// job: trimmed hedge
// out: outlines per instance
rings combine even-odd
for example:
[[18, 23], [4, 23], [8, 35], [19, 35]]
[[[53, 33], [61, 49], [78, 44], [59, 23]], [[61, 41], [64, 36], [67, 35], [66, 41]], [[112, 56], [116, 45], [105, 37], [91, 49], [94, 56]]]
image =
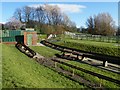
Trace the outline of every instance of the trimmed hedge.
[[59, 42], [54, 43], [60, 45], [71, 48], [73, 48], [85, 51], [90, 52], [102, 54], [113, 56], [119, 56], [120, 58], [120, 48], [115, 47], [117, 48], [113, 47], [109, 47], [101, 46], [97, 46], [85, 44], [72, 42], [65, 41], [61, 41]]

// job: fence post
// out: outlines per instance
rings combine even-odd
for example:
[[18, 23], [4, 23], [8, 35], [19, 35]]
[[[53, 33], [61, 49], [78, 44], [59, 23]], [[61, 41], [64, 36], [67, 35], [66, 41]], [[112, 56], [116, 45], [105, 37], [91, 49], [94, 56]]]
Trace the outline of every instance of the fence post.
[[57, 62], [55, 62], [55, 68], [57, 68]]
[[108, 38], [108, 44], [110, 40], [110, 39], [109, 35]]
[[108, 61], [103, 61], [103, 67], [107, 67], [108, 65]]
[[72, 76], [74, 76], [74, 68], [72, 71]]
[[64, 50], [62, 56], [65, 56], [65, 53]]
[[77, 55], [77, 59], [79, 60], [79, 55]]
[[100, 79], [100, 86], [99, 87], [103, 86], [102, 85], [102, 79]]

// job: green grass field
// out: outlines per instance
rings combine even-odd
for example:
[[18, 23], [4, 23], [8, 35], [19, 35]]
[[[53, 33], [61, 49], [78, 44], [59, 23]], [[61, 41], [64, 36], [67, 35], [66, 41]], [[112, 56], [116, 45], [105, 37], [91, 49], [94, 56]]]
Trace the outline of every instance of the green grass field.
[[[84, 68], [84, 69], [93, 71], [100, 74], [107, 76], [111, 78], [119, 80], [120, 79], [120, 75], [109, 71], [98, 68], [95, 67], [90, 65], [74, 61], [64, 60], [65, 61], [70, 64], [80, 67]], [[75, 72], [87, 80], [89, 80], [96, 83], [101, 83], [105, 86], [109, 88], [116, 88], [120, 87], [119, 85], [117, 85], [114, 83], [104, 80], [99, 79], [99, 78], [85, 73], [77, 70]], [[55, 55], [56, 53], [60, 53], [60, 52], [45, 46], [38, 46], [34, 47], [31, 47], [33, 50], [46, 57], [51, 57]], [[70, 69], [70, 68], [63, 65], [59, 65], [60, 67], [64, 67], [63, 68], [71, 71], [73, 69]]]
[[[80, 85], [77, 83], [68, 79], [63, 76], [62, 76], [48, 68], [45, 67], [39, 64], [32, 59], [31, 59], [17, 50], [14, 46], [8, 46], [3, 44], [2, 47], [3, 51], [2, 52], [2, 73], [2, 84], [3, 88], [74, 88], [84, 88], [84, 86]], [[44, 50], [43, 52], [45, 52]]]
[[51, 40], [48, 41], [51, 42], [55, 44], [60, 45], [71, 48], [81, 50], [83, 51], [96, 53], [101, 54], [113, 56], [118, 56], [119, 58], [120, 54], [119, 56], [120, 48], [120, 47], [118, 43], [113, 43], [99, 42], [94, 41], [84, 40], [72, 39], [68, 36], [64, 36], [63, 34], [63, 36], [51, 39]]
[[38, 34], [38, 41], [36, 42], [40, 42], [42, 39], [46, 39], [47, 37], [47, 35], [45, 34]]
[[118, 36], [98, 36], [89, 34], [81, 33], [75, 33], [77, 34], [72, 36], [68, 35], [65, 36], [69, 36], [71, 38], [73, 38], [79, 40], [77, 39], [81, 40], [79, 39], [91, 41], [100, 42], [113, 43], [120, 43], [120, 38], [119, 40], [120, 37]]
[[[3, 50], [2, 53], [2, 76], [3, 74], [2, 79], [3, 79], [2, 82], [3, 88], [83, 88], [87, 86], [83, 86], [62, 76], [56, 72], [39, 64], [32, 59], [31, 59], [22, 53], [13, 46], [15, 45], [10, 46], [2, 44], [2, 46], [1, 44]], [[89, 65], [78, 62], [72, 61], [67, 60], [67, 63], [69, 63], [79, 67], [79, 66], [87, 70], [91, 70], [100, 74], [105, 75], [112, 78], [117, 79], [119, 80], [120, 75], [115, 73], [97, 68]], [[119, 88], [120, 86], [114, 83], [104, 80], [99, 79], [98, 77], [92, 76], [81, 71], [75, 70], [75, 73], [79, 74], [79, 75], [85, 79], [95, 83], [102, 83], [105, 87], [112, 88]], [[30, 48], [42, 55], [48, 58], [55, 56], [55, 54], [60, 54], [61, 52], [50, 48], [45, 46], [30, 46]], [[72, 69], [63, 65], [57, 65], [61, 67], [62, 67], [71, 71]]]
[[71, 39], [65, 41], [75, 42], [79, 43], [92, 45], [96, 46], [100, 46], [111, 47], [117, 47], [117, 44], [116, 43], [112, 43], [100, 42], [91, 41], [83, 40], [71, 40], [73, 39], [69, 40]]
[[114, 43], [100, 42], [87, 40], [82, 40], [78, 39], [80, 40], [76, 39], [73, 39], [69, 36], [65, 35], [67, 36], [62, 35], [61, 37], [61, 41], [65, 41], [78, 43], [90, 45], [99, 46], [112, 47], [118, 47], [118, 43]]
[[31, 49], [37, 52], [43, 56], [48, 58], [52, 57], [56, 54], [60, 54], [61, 52], [57, 50], [55, 50], [45, 46], [30, 46]]
[[0, 42], [0, 90], [2, 87], [2, 44]]

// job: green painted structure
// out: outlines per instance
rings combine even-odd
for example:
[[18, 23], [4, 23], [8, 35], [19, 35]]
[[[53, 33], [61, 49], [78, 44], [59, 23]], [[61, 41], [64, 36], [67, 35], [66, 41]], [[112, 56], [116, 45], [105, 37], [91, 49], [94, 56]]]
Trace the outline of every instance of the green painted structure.
[[2, 42], [15, 42], [16, 40], [15, 41], [15, 36], [20, 35], [24, 35], [24, 31], [20, 30], [2, 30], [1, 34], [0, 32], [1, 35], [0, 35], [2, 38]]
[[27, 34], [27, 43], [29, 46], [32, 45], [32, 34]]
[[30, 45], [28, 46], [32, 45], [36, 45], [37, 43], [37, 32], [32, 30], [26, 30], [28, 31], [24, 30], [2, 30], [2, 32], [0, 32], [0, 37], [1, 37], [0, 41], [2, 41], [4, 43], [13, 43], [14, 41], [14, 43], [18, 42], [23, 43], [26, 45]]

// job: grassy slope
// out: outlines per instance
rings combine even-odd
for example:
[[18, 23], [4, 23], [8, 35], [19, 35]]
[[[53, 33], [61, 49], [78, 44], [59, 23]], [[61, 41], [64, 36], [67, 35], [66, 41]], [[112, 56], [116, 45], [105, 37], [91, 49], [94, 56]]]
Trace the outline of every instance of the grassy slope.
[[[73, 61], [69, 61], [68, 59], [67, 63], [69, 63], [79, 67], [81, 67], [87, 70], [90, 70], [103, 75], [116, 79], [118, 79], [119, 81], [120, 77], [119, 79], [120, 75], [109, 71], [94, 67], [90, 65], [77, 62]], [[43, 46], [45, 47], [43, 47], [37, 46], [35, 47], [31, 47], [31, 48], [42, 55], [46, 57], [51, 57], [55, 55], [53, 54], [59, 53], [61, 53], [57, 51], [48, 47]], [[100, 82], [100, 79], [97, 78], [93, 76], [90, 77], [89, 75], [86, 75], [86, 73], [82, 76], [89, 80], [92, 80], [93, 82], [97, 82], [95, 81]], [[116, 84], [115, 86], [114, 83], [104, 81], [101, 83], [105, 83], [103, 84], [108, 87], [112, 87], [116, 88]]]
[[45, 34], [38, 34], [38, 41], [36, 42], [40, 42], [42, 39], [46, 39], [47, 37], [47, 35]]
[[13, 46], [9, 46], [3, 45], [3, 54], [2, 58], [3, 62], [2, 60], [3, 65], [1, 66], [3, 66], [2, 71], [3, 69], [3, 78], [2, 85], [3, 83], [3, 88], [8, 87], [6, 88], [18, 87], [35, 88], [56, 88], [73, 87], [80, 87], [80, 88], [84, 86], [79, 85], [79, 84], [72, 81], [66, 78], [51, 70], [45, 67], [38, 64], [38, 63], [31, 59], [26, 56], [20, 52]]
[[37, 46], [33, 47], [31, 46], [30, 48], [35, 51], [42, 55], [43, 56], [48, 57], [46, 58], [54, 56], [56, 54], [60, 54], [60, 51], [52, 49], [48, 47], [44, 46]]
[[71, 39], [68, 37], [64, 37], [66, 38], [62, 38], [60, 41], [54, 42], [52, 43], [56, 44], [68, 47], [73, 48], [74, 48], [85, 51], [96, 53], [108, 55], [114, 56], [118, 56], [119, 58], [120, 54], [119, 56], [120, 48], [120, 46], [117, 45], [117, 43], [113, 43], [99, 42], [94, 41], [80, 40]]
[[[72, 65], [79, 66], [88, 70], [91, 70], [100, 74], [102, 74], [110, 77], [115, 79], [119, 79], [120, 75], [117, 74], [109, 71], [98, 68], [95, 67], [90, 65], [78, 62], [74, 61], [71, 61], [67, 60], [67, 63], [74, 64]], [[55, 55], [57, 53], [61, 53], [58, 51], [45, 46], [37, 46], [35, 47], [31, 47], [33, 50], [37, 52], [46, 57], [51, 57]], [[43, 51], [44, 51], [44, 52], [43, 53]]]
[[[77, 39], [73, 39], [69, 36], [65, 35], [67, 36], [62, 35], [61, 37], [61, 41], [65, 41], [79, 43], [91, 45], [98, 46], [111, 47], [118, 47], [117, 44], [118, 43], [114, 43], [100, 42], [88, 40], [83, 40]], [[59, 41], [59, 38], [55, 38], [58, 39]], [[58, 43], [59, 43], [59, 42], [58, 41]]]
[[97, 46], [101, 46], [108, 47], [117, 48], [117, 46], [118, 48], [117, 43], [113, 43], [101, 42], [94, 41], [86, 40], [81, 40], [73, 39], [66, 37], [61, 39], [63, 40], [61, 41], [65, 41], [78, 43], [90, 45]]
[[2, 46], [0, 42], [0, 90], [2, 86]]

